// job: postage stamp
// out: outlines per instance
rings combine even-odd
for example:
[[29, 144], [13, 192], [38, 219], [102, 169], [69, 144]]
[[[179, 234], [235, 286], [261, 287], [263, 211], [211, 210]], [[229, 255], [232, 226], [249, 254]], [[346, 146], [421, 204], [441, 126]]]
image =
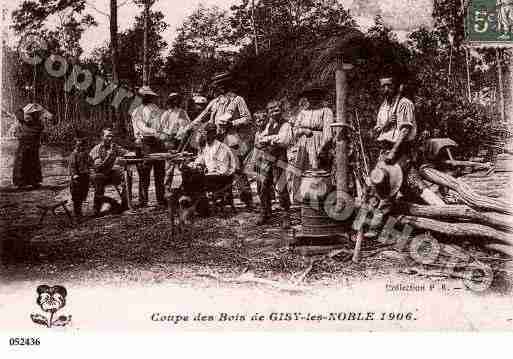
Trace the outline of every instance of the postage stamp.
[[513, 330], [513, 51], [513, 0], [392, 0], [226, 0], [186, 1], [148, 0], [3, 0], [0, 153], [0, 331], [8, 334], [9, 347], [43, 345], [38, 333], [76, 333], [82, 330], [166, 333], [193, 330], [440, 331]]
[[513, 2], [509, 0], [472, 0], [465, 3], [466, 40], [471, 44], [494, 46], [511, 46], [513, 22]]

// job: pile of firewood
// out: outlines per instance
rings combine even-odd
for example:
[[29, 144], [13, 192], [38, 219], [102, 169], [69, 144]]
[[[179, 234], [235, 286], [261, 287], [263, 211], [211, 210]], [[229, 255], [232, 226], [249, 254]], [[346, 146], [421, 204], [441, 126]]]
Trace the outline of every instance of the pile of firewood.
[[513, 257], [513, 209], [510, 203], [501, 199], [478, 194], [470, 186], [460, 179], [456, 178], [451, 175], [438, 170], [431, 166], [425, 166], [420, 169], [420, 173], [426, 181], [449, 189], [453, 191], [461, 204], [445, 205], [427, 205], [405, 204], [401, 209], [400, 222], [411, 226], [419, 230], [443, 234], [448, 236], [456, 241], [474, 238], [479, 240], [483, 247], [495, 250], [507, 255]]

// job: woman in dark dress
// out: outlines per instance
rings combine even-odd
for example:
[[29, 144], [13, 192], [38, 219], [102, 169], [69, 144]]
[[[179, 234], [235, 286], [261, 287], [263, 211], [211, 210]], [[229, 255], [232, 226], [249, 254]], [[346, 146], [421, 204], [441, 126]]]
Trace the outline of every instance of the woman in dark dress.
[[28, 186], [39, 187], [42, 181], [41, 165], [40, 161], [39, 152], [41, 137], [43, 130], [43, 124], [42, 119], [43, 115], [48, 113], [40, 104], [27, 104], [23, 109], [23, 118], [19, 119], [19, 123], [15, 133], [18, 140], [18, 145], [15, 157], [13, 173], [13, 184], [20, 188]]

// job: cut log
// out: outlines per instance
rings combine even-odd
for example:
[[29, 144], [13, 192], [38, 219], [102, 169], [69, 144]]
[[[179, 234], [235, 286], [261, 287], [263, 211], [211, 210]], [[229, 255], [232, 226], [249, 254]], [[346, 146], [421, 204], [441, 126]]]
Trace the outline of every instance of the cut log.
[[489, 240], [498, 241], [509, 245], [513, 245], [513, 236], [506, 232], [500, 231], [484, 225], [471, 223], [454, 223], [444, 222], [432, 219], [409, 216], [402, 216], [399, 220], [400, 223], [407, 224], [419, 229], [436, 232], [456, 237], [467, 237], [484, 238]]
[[510, 203], [502, 200], [480, 195], [473, 191], [471, 187], [462, 181], [450, 175], [437, 170], [429, 166], [422, 166], [419, 171], [423, 178], [429, 181], [449, 188], [457, 192], [465, 203], [471, 207], [476, 209], [493, 211], [508, 214], [513, 214], [513, 209]]
[[513, 249], [511, 246], [500, 244], [489, 244], [485, 246], [485, 248], [494, 250], [506, 255], [509, 257], [513, 258]]
[[465, 221], [469, 221], [508, 231], [513, 232], [513, 216], [509, 216], [502, 214], [490, 212], [479, 212], [466, 205], [456, 205], [430, 206], [411, 204], [406, 204], [404, 210], [409, 215], [419, 217], [425, 217], [444, 220]]
[[477, 169], [490, 169], [492, 165], [490, 164], [492, 163], [483, 163], [470, 161], [452, 160], [446, 160], [445, 163], [450, 165], [453, 166], [460, 166], [471, 167]]

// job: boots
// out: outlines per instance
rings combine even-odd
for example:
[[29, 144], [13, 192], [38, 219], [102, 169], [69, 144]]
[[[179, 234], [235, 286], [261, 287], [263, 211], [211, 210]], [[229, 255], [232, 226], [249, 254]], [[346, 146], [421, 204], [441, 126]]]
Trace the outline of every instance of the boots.
[[83, 216], [82, 213], [82, 203], [80, 202], [73, 202], [73, 205], [74, 215], [78, 223], [79, 222], [80, 222]]
[[260, 215], [258, 219], [256, 224], [259, 225], [264, 225], [268, 223], [271, 217], [271, 210], [268, 208], [262, 208], [261, 214]]

